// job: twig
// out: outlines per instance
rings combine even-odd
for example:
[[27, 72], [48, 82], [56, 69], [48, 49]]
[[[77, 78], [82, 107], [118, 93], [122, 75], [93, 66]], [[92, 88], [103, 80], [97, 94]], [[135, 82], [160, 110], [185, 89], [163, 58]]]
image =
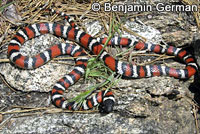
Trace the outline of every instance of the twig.
[[17, 91], [12, 87], [10, 85], [5, 79], [3, 75], [0, 73], [0, 78], [5, 85], [10, 89], [15, 92]]

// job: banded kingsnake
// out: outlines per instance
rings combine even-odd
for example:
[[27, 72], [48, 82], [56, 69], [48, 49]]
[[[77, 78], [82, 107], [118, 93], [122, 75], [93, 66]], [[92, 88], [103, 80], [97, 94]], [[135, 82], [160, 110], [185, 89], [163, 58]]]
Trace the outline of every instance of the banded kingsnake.
[[[104, 47], [100, 44], [104, 44], [107, 38], [101, 39], [96, 39], [92, 37], [88, 34], [83, 31], [78, 29], [73, 21], [65, 14], [57, 11], [51, 10], [53, 12], [64, 16], [71, 26], [65, 26], [55, 23], [39, 23], [28, 26], [21, 30], [19, 30], [11, 41], [8, 47], [8, 54], [10, 61], [20, 68], [27, 69], [33, 69], [41, 66], [53, 58], [60, 55], [65, 54], [70, 54], [71, 56], [78, 57], [75, 62], [76, 62], [76, 66], [70, 73], [66, 75], [56, 83], [51, 92], [53, 102], [55, 106], [60, 107], [64, 109], [75, 110], [85, 110], [90, 109], [98, 104], [102, 107], [102, 112], [111, 112], [115, 101], [114, 97], [111, 91], [101, 91], [97, 93], [91, 98], [86, 100], [82, 103], [81, 107], [77, 107], [76, 102], [71, 102], [69, 103], [64, 99], [63, 94], [66, 89], [77, 81], [84, 74], [87, 64], [87, 58], [80, 58], [77, 56], [86, 56], [85, 52], [80, 47], [69, 44], [65, 44], [63, 43], [53, 46], [47, 50], [33, 57], [27, 57], [22, 55], [19, 51], [22, 44], [26, 41], [40, 35], [49, 33], [59, 37], [74, 41], [78, 43], [85, 48], [89, 50], [94, 54], [98, 55]], [[173, 55], [177, 58], [181, 59], [186, 65], [186, 69], [176, 69], [164, 66], [158, 65], [153, 65], [139, 66], [126, 63], [115, 59], [111, 56], [110, 56], [104, 49], [100, 55], [100, 59], [112, 70], [123, 76], [130, 78], [137, 78], [167, 75], [180, 79], [186, 79], [192, 76], [197, 72], [198, 68], [194, 58], [186, 51], [176, 47], [170, 46], [163, 47], [159, 45], [153, 44], [149, 44], [141, 42], [133, 41], [131, 39], [115, 37], [111, 39], [108, 45], [120, 45], [129, 47], [133, 46], [137, 50], [146, 50], [160, 54], [164, 54]]]

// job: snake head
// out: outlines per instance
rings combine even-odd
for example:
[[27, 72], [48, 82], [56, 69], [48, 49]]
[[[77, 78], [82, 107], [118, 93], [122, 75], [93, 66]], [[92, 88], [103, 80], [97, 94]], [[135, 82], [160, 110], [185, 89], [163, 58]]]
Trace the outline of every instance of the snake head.
[[115, 103], [114, 100], [110, 99], [108, 99], [104, 101], [99, 105], [99, 109], [100, 113], [106, 113], [107, 114], [113, 111], [114, 103]]

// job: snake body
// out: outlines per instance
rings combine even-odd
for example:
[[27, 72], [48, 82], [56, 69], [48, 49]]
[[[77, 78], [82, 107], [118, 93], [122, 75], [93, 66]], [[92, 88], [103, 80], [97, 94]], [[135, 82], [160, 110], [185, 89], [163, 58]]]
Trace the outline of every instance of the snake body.
[[54, 104], [58, 107], [71, 110], [86, 110], [90, 109], [99, 104], [103, 107], [104, 112], [111, 112], [115, 101], [112, 91], [101, 91], [97, 93], [91, 98], [85, 100], [79, 108], [75, 102], [67, 102], [63, 95], [64, 91], [69, 87], [79, 80], [81, 76], [85, 73], [86, 68], [88, 59], [86, 58], [82, 58], [78, 57], [87, 55], [81, 47], [72, 45], [67, 43], [63, 43], [55, 45], [45, 51], [40, 53], [36, 56], [30, 57], [23, 56], [20, 51], [20, 48], [24, 42], [31, 39], [41, 35], [49, 33], [59, 37], [79, 43], [80, 45], [91, 52], [96, 55], [100, 54], [99, 59], [103, 61], [105, 65], [109, 67], [111, 70], [128, 78], [139, 78], [166, 75], [180, 79], [186, 79], [191, 77], [197, 72], [198, 68], [194, 58], [185, 50], [171, 46], [164, 47], [156, 44], [145, 43], [138, 41], [134, 41], [130, 39], [117, 37], [111, 39], [108, 45], [120, 45], [128, 47], [133, 47], [137, 50], [146, 50], [160, 54], [172, 55], [179, 59], [183, 61], [186, 65], [185, 69], [176, 69], [160, 65], [153, 65], [139, 66], [120, 61], [114, 58], [110, 55], [104, 50], [102, 44], [106, 43], [106, 38], [103, 39], [99, 38], [95, 38], [83, 31], [77, 28], [74, 22], [64, 13], [52, 10], [52, 12], [62, 15], [69, 22], [70, 26], [66, 26], [55, 23], [41, 23], [33, 24], [22, 29], [18, 31], [14, 37], [10, 42], [8, 49], [8, 56], [11, 62], [17, 66], [24, 69], [33, 69], [37, 68], [41, 66], [53, 58], [64, 54], [68, 54], [74, 57], [77, 57], [75, 61], [76, 65], [74, 69], [68, 74], [67, 74], [56, 83], [51, 92], [53, 104]]

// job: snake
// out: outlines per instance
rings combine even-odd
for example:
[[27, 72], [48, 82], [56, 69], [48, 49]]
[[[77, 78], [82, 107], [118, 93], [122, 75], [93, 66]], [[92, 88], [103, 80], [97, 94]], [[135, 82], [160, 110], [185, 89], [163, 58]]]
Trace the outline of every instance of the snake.
[[[14, 36], [11, 40], [8, 46], [8, 56], [11, 63], [20, 68], [25, 69], [34, 69], [39, 67], [43, 65], [55, 57], [62, 55], [70, 55], [76, 57], [75, 62], [75, 66], [73, 70], [58, 81], [53, 87], [51, 91], [51, 95], [52, 103], [57, 107], [69, 110], [89, 110], [98, 105], [101, 108], [100, 111], [108, 113], [112, 111], [115, 101], [115, 99], [112, 91], [108, 90], [100, 91], [96, 93], [91, 97], [87, 98], [78, 106], [77, 102], [73, 101], [69, 103], [64, 97], [64, 93], [69, 87], [77, 82], [84, 74], [87, 66], [88, 60], [85, 56], [87, 56], [84, 49], [85, 49], [91, 52], [95, 55], [99, 55], [99, 60], [103, 61], [104, 64], [114, 72], [126, 78], [140, 78], [157, 76], [161, 76], [163, 75], [173, 77], [179, 79], [187, 79], [194, 75], [198, 70], [198, 65], [197, 65], [194, 57], [187, 51], [183, 49], [168, 45], [166, 46], [162, 46], [158, 44], [148, 43], [143, 42], [138, 40], [138, 41], [127, 38], [115, 36], [116, 37], [111, 38], [107, 45], [120, 45], [128, 48], [132, 47], [136, 50], [144, 50], [158, 54], [164, 54], [171, 55], [180, 60], [185, 64], [185, 69], [177, 69], [169, 67], [162, 65], [147, 65], [141, 66], [133, 64], [128, 63], [117, 59], [112, 56], [105, 50], [103, 45], [106, 42], [107, 38], [95, 38], [90, 35], [77, 27], [74, 21], [66, 14], [62, 12], [50, 9], [51, 12], [58, 14], [62, 16], [67, 20], [70, 25], [68, 26], [64, 25], [54, 22], [48, 22], [36, 23], [25, 27], [19, 30]], [[62, 43], [54, 45], [46, 50], [36, 55], [31, 57], [25, 56], [20, 52], [20, 48], [26, 41], [39, 36], [45, 34], [51, 34], [55, 36], [65, 38], [63, 39], [73, 41], [79, 44], [79, 46], [67, 43]]]

